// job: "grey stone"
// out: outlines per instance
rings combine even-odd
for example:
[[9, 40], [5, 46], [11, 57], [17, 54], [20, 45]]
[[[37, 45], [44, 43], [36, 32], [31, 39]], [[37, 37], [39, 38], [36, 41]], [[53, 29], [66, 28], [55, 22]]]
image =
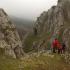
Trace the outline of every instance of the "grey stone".
[[[0, 9], [0, 48], [4, 48], [5, 50], [5, 54], [11, 56], [11, 57], [16, 58], [17, 55], [17, 53], [19, 58], [22, 53], [22, 50], [20, 50], [24, 47], [22, 47], [22, 43], [19, 36], [18, 32], [17, 32], [15, 24], [10, 20], [8, 15], [7, 15], [3, 9]], [[16, 47], [20, 49], [16, 49], [17, 51], [17, 52], [16, 54], [14, 50]]]
[[[70, 51], [70, 0], [58, 0], [58, 2], [56, 6], [54, 6], [46, 12], [43, 12], [37, 19], [35, 25], [34, 23], [34, 28], [35, 26], [38, 32], [38, 35], [42, 36], [40, 35], [47, 33], [51, 33], [48, 35], [51, 35], [49, 41], [51, 44], [53, 40], [53, 39], [57, 38], [60, 34], [62, 34], [61, 37], [61, 39], [65, 42], [66, 46], [66, 50], [68, 53], [69, 55]], [[41, 43], [42, 44], [40, 40], [39, 45], [39, 47]], [[44, 47], [44, 43], [43, 45], [40, 47]], [[48, 39], [47, 37], [46, 39]]]

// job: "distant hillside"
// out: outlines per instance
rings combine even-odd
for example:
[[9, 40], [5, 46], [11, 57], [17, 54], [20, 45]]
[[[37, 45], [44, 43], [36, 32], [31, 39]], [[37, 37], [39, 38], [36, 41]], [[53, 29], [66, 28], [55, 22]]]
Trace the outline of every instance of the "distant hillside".
[[14, 23], [16, 26], [18, 32], [21, 40], [24, 46], [24, 41], [28, 34], [32, 32], [33, 28], [33, 23], [35, 22], [27, 19], [25, 19], [12, 16], [10, 16], [10, 18]]
[[16, 23], [17, 28], [21, 28], [27, 30], [32, 30], [33, 25], [34, 21], [28, 20], [29, 19], [20, 18], [12, 16], [9, 17], [15, 22], [13, 23]]

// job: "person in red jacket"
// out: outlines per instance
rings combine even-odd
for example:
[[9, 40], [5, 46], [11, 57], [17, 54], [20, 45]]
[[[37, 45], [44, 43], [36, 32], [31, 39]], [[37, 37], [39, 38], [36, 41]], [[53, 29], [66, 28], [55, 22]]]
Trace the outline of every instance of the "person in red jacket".
[[57, 45], [58, 53], [58, 54], [62, 54], [62, 46], [59, 41]]
[[58, 41], [57, 39], [54, 39], [52, 43], [53, 54], [54, 53], [56, 53]]
[[62, 47], [60, 43], [57, 38], [55, 39], [54, 40], [52, 44], [53, 53], [56, 53], [56, 50], [58, 50], [58, 53], [61, 53], [62, 49]]

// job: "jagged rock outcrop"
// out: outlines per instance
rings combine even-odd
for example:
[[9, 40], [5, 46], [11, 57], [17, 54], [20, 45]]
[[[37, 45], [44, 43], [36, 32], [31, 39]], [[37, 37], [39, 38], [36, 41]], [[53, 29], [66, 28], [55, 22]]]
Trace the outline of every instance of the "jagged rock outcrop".
[[3, 9], [0, 9], [0, 48], [4, 49], [4, 53], [7, 55], [9, 55], [13, 57], [14, 58], [22, 56], [24, 54], [22, 48], [22, 43], [19, 36], [15, 26], [11, 20], [10, 20], [8, 16]]
[[[60, 41], [60, 42], [64, 41], [66, 45], [67, 49], [66, 49], [69, 54], [70, 52], [70, 0], [58, 0], [57, 6], [54, 6], [46, 12], [44, 12], [39, 16], [41, 17], [38, 17], [36, 22], [34, 26], [35, 29], [36, 27], [38, 34], [38, 35], [45, 34], [46, 34], [47, 37], [49, 37], [49, 42], [51, 43], [54, 38], [58, 38]], [[44, 46], [43, 44], [42, 46]], [[46, 39], [47, 41], [47, 38]]]

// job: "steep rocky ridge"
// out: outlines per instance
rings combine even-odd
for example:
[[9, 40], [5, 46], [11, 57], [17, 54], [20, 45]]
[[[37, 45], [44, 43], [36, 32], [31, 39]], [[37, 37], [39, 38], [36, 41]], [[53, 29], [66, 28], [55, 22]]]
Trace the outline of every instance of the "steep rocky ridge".
[[7, 55], [12, 56], [14, 58], [19, 57], [23, 55], [22, 44], [22, 43], [19, 36], [15, 26], [11, 20], [10, 20], [8, 16], [3, 9], [0, 9], [0, 49], [4, 49], [3, 50], [6, 56]]
[[57, 6], [54, 6], [46, 12], [46, 11], [41, 14], [37, 19], [36, 23], [34, 24], [34, 28], [37, 29], [38, 35], [41, 36], [45, 34], [45, 37], [41, 37], [44, 38], [38, 43], [44, 42], [42, 41], [46, 41], [40, 46], [40, 43], [38, 46], [41, 47], [42, 46], [43, 48], [45, 44], [46, 48], [49, 41], [50, 45], [51, 45], [51, 44], [53, 40], [53, 39], [57, 38], [61, 41], [60, 42], [64, 41], [66, 45], [67, 49], [66, 49], [69, 54], [70, 52], [70, 0], [58, 0]]

